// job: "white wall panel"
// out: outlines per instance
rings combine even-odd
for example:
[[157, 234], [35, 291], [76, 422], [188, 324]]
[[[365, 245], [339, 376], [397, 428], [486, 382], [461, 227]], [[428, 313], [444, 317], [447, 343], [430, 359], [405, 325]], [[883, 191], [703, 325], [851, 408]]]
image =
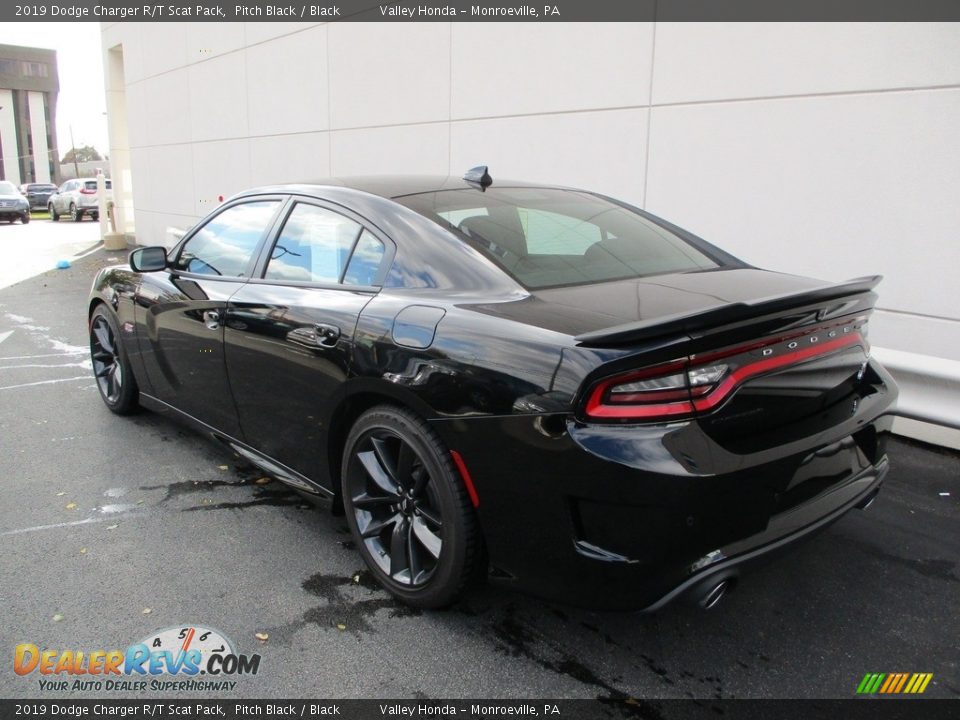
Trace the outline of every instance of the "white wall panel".
[[187, 52], [187, 62], [192, 63], [209, 59], [213, 57], [237, 50], [246, 45], [245, 32], [246, 23], [238, 22], [193, 22], [184, 24], [186, 28]]
[[190, 102], [189, 115], [191, 122], [191, 139], [197, 141], [244, 137], [249, 133], [248, 115], [246, 99], [246, 80], [245, 57], [243, 53], [233, 53], [189, 66], [189, 90]]
[[449, 119], [450, 85], [450, 27], [448, 23], [334, 23], [329, 26], [331, 111], [331, 126], [336, 129], [444, 120]]
[[192, 144], [193, 168], [196, 201], [194, 214], [199, 217], [204, 216], [220, 204], [219, 196], [226, 198], [240, 191], [251, 187], [249, 139], [232, 140], [197, 143]]
[[461, 175], [471, 166], [487, 164], [493, 177], [538, 181], [582, 187], [611, 194], [638, 204], [643, 198], [644, 153], [647, 129], [647, 109], [574, 113], [456, 122], [452, 124], [450, 175]]
[[653, 100], [655, 104], [802, 94], [936, 86], [960, 83], [960, 23], [658, 23], [656, 27], [656, 54], [654, 62]]
[[[140, 30], [137, 42], [140, 46], [142, 77], [148, 77], [184, 66], [188, 63], [187, 36], [187, 27], [185, 23], [175, 22], [146, 22], [137, 24]], [[129, 83], [134, 78], [128, 78]]]
[[318, 25], [318, 23], [298, 22], [249, 22], [245, 23], [245, 30], [246, 44], [249, 46], [267, 40], [297, 32]]
[[444, 176], [447, 172], [449, 155], [449, 127], [445, 122], [427, 125], [408, 125], [393, 127], [332, 131], [331, 136], [331, 174], [337, 176], [342, 175], [406, 173], [440, 174]]
[[313, 181], [331, 176], [329, 150], [330, 140], [327, 132], [319, 132], [263, 137], [250, 138], [250, 175], [252, 184], [261, 185], [307, 181]]
[[[834, 279], [870, 272], [886, 274], [882, 304], [907, 311], [960, 318], [960, 287], [953, 282], [954, 270], [960, 266], [960, 243], [956, 242], [960, 213], [956, 190], [960, 185], [960, 136], [955, 132], [960, 116], [960, 90], [792, 99], [741, 103], [654, 108], [652, 121], [647, 206], [651, 211], [669, 216], [757, 265]], [[937, 248], [925, 261], [918, 251]]]
[[573, 23], [455, 23], [452, 27], [452, 115], [455, 119], [641, 105], [649, 103], [653, 27], [651, 23], [592, 23], [588, 25]]
[[246, 98], [249, 116], [249, 132], [253, 136], [325, 130], [328, 124], [327, 26], [318, 26], [281, 39], [254, 45], [246, 50], [247, 85]]
[[[191, 102], [189, 80], [189, 68], [180, 68], [142, 81], [133, 85], [134, 91], [131, 100], [136, 98], [142, 102], [145, 109], [144, 128], [132, 130], [133, 136], [140, 138], [136, 141], [146, 145], [181, 143], [191, 140]], [[139, 111], [138, 107], [132, 107], [128, 123], [132, 124]]]

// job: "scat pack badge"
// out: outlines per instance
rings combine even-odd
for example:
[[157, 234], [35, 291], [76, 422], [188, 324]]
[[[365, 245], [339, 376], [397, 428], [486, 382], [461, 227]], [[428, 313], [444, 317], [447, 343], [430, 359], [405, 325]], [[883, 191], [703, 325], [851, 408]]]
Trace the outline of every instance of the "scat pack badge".
[[259, 654], [239, 654], [230, 640], [218, 630], [200, 625], [184, 624], [160, 630], [129, 646], [124, 650], [107, 650], [41, 649], [33, 643], [17, 644], [14, 654], [14, 672], [21, 676], [38, 675], [39, 689], [43, 691], [119, 691], [123, 692], [233, 690], [237, 682], [227, 677], [258, 674], [261, 658]]

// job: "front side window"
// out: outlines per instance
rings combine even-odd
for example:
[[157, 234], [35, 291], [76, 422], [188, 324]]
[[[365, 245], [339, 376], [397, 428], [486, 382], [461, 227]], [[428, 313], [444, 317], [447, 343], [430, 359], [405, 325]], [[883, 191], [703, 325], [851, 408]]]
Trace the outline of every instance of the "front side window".
[[[362, 229], [360, 224], [329, 209], [305, 203], [298, 203], [294, 207], [284, 225], [275, 244], [264, 275], [265, 279], [335, 284], [341, 281], [356, 284], [370, 284], [359, 281], [369, 279], [371, 283], [376, 271], [370, 276], [369, 267], [376, 253], [365, 238], [369, 236], [376, 244], [381, 242]], [[383, 253], [380, 243], [380, 253], [375, 260], [377, 270]], [[362, 257], [354, 253], [355, 246]]]
[[400, 197], [395, 200], [451, 231], [487, 256], [524, 286], [534, 288], [592, 283], [662, 274], [718, 268], [718, 262], [676, 234], [638, 213], [592, 194], [578, 191], [547, 188], [490, 188], [481, 193], [473, 189], [447, 190]]
[[193, 273], [226, 277], [244, 277], [255, 249], [268, 227], [279, 204], [280, 200], [264, 200], [234, 205], [220, 212], [194, 233], [182, 248], [176, 264], [179, 269]]

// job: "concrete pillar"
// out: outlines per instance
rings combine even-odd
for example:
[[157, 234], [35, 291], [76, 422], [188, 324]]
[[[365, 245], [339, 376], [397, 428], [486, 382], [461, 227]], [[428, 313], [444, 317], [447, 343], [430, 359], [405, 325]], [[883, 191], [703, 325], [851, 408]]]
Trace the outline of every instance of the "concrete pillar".
[[47, 142], [47, 127], [44, 110], [44, 100], [42, 92], [30, 91], [28, 95], [28, 104], [33, 150], [33, 156], [35, 176], [35, 182], [42, 183], [47, 183], [51, 182], [49, 159], [49, 148]]
[[11, 90], [0, 90], [0, 141], [2, 145], [4, 178], [16, 185], [22, 184], [19, 169], [19, 158], [20, 152], [16, 132], [13, 97]]

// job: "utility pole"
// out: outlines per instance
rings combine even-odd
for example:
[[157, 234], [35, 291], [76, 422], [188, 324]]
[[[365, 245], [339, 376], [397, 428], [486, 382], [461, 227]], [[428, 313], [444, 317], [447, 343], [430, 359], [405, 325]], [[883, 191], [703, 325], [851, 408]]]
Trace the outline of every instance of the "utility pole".
[[74, 139], [72, 128], [72, 124], [69, 125], [70, 131], [71, 145], [73, 156], [73, 162], [75, 169], [75, 178], [79, 178], [79, 172], [77, 160], [77, 154]]

